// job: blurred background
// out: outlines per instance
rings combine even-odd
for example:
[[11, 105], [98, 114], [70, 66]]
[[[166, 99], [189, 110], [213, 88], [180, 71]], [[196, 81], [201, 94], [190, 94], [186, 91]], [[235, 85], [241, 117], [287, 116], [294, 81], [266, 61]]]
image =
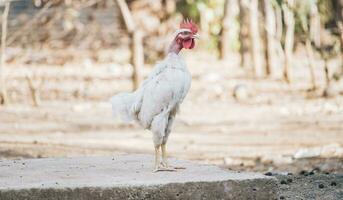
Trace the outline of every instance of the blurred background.
[[198, 24], [201, 37], [194, 50], [183, 50], [181, 54], [185, 59], [193, 77], [192, 86], [177, 118], [168, 145], [171, 156], [206, 163], [215, 164], [233, 169], [255, 171], [275, 170], [297, 172], [302, 170], [343, 171], [343, 16], [341, 0], [144, 0], [21, 0], [10, 1], [1, 0], [0, 104], [0, 159], [35, 158], [59, 156], [100, 155], [114, 155], [128, 153], [153, 153], [151, 134], [134, 124], [126, 124], [111, 117], [111, 108], [108, 101], [111, 96], [123, 91], [132, 91], [149, 73], [157, 61], [163, 59], [165, 50], [172, 39], [172, 34], [184, 18], [189, 17]]

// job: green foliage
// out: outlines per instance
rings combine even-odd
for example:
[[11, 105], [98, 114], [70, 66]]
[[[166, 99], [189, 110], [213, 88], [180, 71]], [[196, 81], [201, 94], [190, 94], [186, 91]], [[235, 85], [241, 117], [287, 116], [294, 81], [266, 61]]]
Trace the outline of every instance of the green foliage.
[[206, 5], [208, 5], [210, 0], [182, 0], [177, 2], [177, 10], [185, 17], [190, 18], [196, 21], [200, 21], [200, 10], [201, 6]]
[[273, 5], [276, 6], [277, 4], [280, 8], [281, 6], [284, 2], [284, 0], [271, 0]]
[[[202, 22], [208, 24], [208, 33], [204, 33], [210, 35], [210, 39], [206, 47], [210, 49], [217, 48], [219, 41], [219, 35], [222, 28], [221, 20], [223, 16], [224, 4], [225, 0], [181, 0], [177, 2], [177, 11], [185, 17], [191, 18], [199, 24]], [[309, 26], [310, 26], [309, 21], [311, 13], [311, 8], [315, 3], [317, 6], [319, 11], [321, 23], [324, 25], [330, 24], [334, 24], [334, 15], [332, 11], [332, 4], [330, 0], [295, 0], [295, 5], [292, 7], [290, 7], [287, 0], [270, 0], [274, 8], [279, 7], [286, 6], [291, 9], [294, 13], [295, 21], [295, 29], [296, 37], [300, 39], [308, 36]], [[237, 19], [237, 24], [232, 24], [232, 26], [239, 26], [239, 22]], [[233, 43], [236, 47], [235, 42]]]
[[208, 26], [208, 33], [202, 33], [210, 35], [210, 39], [205, 48], [212, 49], [216, 49], [218, 45], [219, 41], [218, 36], [222, 27], [221, 21], [223, 14], [223, 8], [225, 0], [182, 0], [177, 2], [177, 11], [182, 14], [186, 18], [190, 18], [199, 24], [202, 22], [206, 23]]
[[177, 9], [185, 18], [187, 17], [192, 19], [199, 22], [200, 16], [198, 8], [198, 3], [203, 2], [200, 0], [191, 0], [193, 1], [181, 0], [183, 1], [178, 1], [177, 5]]
[[322, 24], [326, 24], [331, 22], [335, 20], [334, 15], [332, 2], [329, 0], [318, 0], [318, 7]]
[[298, 33], [307, 34], [309, 30], [309, 19], [311, 12], [311, 7], [312, 5], [317, 3], [317, 0], [304, 0], [302, 1], [298, 1], [296, 2], [296, 6], [294, 10], [295, 18], [295, 23], [296, 21], [295, 28], [295, 32]]

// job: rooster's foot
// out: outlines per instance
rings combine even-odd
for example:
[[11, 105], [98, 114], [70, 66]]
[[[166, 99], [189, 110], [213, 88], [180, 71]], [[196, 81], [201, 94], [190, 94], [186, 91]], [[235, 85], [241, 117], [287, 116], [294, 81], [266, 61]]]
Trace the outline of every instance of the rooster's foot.
[[169, 172], [173, 172], [178, 171], [176, 169], [168, 167], [163, 167], [159, 166], [159, 167], [154, 169], [153, 172], [153, 173], [160, 172], [164, 172], [162, 171]]

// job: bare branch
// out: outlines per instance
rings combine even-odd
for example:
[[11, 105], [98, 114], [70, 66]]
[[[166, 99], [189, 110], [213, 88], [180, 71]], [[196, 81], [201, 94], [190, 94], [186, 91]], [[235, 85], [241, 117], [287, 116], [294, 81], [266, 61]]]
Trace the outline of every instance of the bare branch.
[[32, 100], [33, 104], [35, 107], [39, 106], [41, 101], [40, 102], [39, 89], [42, 82], [40, 83], [36, 83], [36, 85], [33, 81], [33, 80], [32, 76], [31, 76], [27, 74], [25, 77], [26, 81], [27, 79], [28, 86], [30, 90]]
[[117, 0], [118, 5], [120, 9], [122, 15], [128, 32], [131, 33], [135, 30], [135, 25], [133, 19], [133, 18], [127, 4], [125, 0]]
[[7, 29], [8, 13], [9, 15], [10, 2], [6, 2], [4, 11], [2, 17], [2, 28], [1, 43], [0, 62], [0, 95], [2, 102], [0, 102], [1, 103], [5, 104], [9, 103], [9, 99], [8, 98], [5, 84], [3, 71], [5, 63], [5, 53], [6, 43]]

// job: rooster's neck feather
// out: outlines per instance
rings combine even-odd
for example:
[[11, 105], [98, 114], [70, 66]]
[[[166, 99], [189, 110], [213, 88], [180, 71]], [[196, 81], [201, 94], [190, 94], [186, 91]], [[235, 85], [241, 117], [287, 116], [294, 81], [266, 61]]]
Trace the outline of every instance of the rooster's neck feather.
[[170, 45], [168, 51], [168, 53], [173, 53], [178, 54], [182, 49], [182, 45], [177, 43], [175, 38]]

